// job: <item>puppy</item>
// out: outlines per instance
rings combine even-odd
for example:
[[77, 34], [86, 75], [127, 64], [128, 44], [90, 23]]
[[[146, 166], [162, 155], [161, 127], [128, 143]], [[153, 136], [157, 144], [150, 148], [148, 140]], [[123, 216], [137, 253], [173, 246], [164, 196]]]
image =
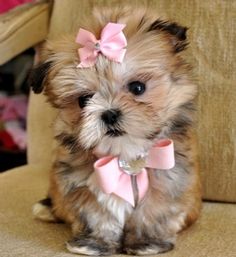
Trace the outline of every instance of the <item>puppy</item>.
[[[54, 162], [50, 175], [50, 186], [47, 198], [34, 205], [34, 215], [42, 220], [53, 221], [64, 221], [72, 225], [73, 239], [67, 242], [67, 247], [70, 252], [88, 255], [109, 255], [122, 252], [135, 255], [145, 255], [161, 253], [171, 250], [174, 246], [177, 233], [191, 224], [198, 218], [201, 206], [201, 193], [196, 156], [193, 126], [194, 101], [198, 89], [189, 77], [190, 67], [182, 58], [181, 53], [187, 47], [186, 34], [187, 28], [171, 22], [161, 20], [146, 10], [119, 7], [111, 9], [105, 8], [93, 10], [93, 14], [81, 28], [76, 39], [76, 33], [55, 41], [48, 41], [42, 54], [42, 62], [34, 68], [30, 76], [30, 83], [35, 93], [44, 92], [52, 106], [58, 110], [58, 115], [55, 121], [55, 138], [58, 143]], [[154, 159], [159, 159], [157, 166], [147, 165], [147, 160], [152, 149], [163, 149], [174, 145], [171, 160], [164, 168], [159, 164], [167, 158], [158, 153]]]

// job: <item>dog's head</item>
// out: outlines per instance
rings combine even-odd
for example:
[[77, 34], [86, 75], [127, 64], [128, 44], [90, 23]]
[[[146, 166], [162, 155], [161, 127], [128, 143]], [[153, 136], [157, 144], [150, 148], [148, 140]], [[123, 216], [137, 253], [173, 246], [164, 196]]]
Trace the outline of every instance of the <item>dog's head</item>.
[[59, 110], [60, 118], [62, 122], [61, 130], [68, 130], [84, 149], [95, 151], [99, 155], [121, 155], [125, 159], [133, 158], [149, 148], [156, 138], [165, 136], [179, 126], [188, 124], [191, 119], [187, 113], [191, 108], [191, 104], [196, 94], [196, 88], [190, 81], [187, 75], [189, 68], [181, 58], [181, 52], [186, 46], [186, 28], [170, 22], [157, 19], [143, 10], [134, 10], [130, 8], [122, 9], [118, 8], [114, 10], [104, 9], [95, 11], [92, 18], [82, 27], [92, 33], [99, 39], [102, 30], [108, 22], [127, 24], [123, 31], [127, 40], [127, 50], [122, 63], [111, 61], [101, 54], [98, 55], [95, 65], [89, 68], [78, 68], [77, 66], [80, 62], [78, 52], [79, 45], [75, 42], [76, 34], [66, 37], [55, 42], [48, 42], [44, 53], [47, 57], [44, 62], [37, 66], [31, 73], [31, 85], [36, 93], [44, 91], [50, 103]]

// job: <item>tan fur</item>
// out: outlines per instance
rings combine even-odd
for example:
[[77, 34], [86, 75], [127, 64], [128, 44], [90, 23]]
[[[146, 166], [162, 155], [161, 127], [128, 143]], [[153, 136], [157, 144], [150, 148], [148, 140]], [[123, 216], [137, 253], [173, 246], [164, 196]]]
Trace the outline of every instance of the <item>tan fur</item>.
[[[158, 18], [142, 9], [135, 11], [128, 8], [116, 8], [112, 10], [104, 8], [100, 10], [95, 10], [93, 15], [82, 27], [92, 32], [99, 38], [101, 30], [108, 22], [117, 22], [127, 24], [124, 31], [128, 41], [127, 51], [124, 61], [120, 64], [107, 60], [104, 56], [100, 55], [95, 66], [89, 69], [81, 69], [75, 68], [79, 62], [78, 51], [79, 45], [75, 43], [75, 34], [67, 36], [55, 42], [48, 42], [42, 58], [51, 64], [44, 82], [46, 95], [49, 101], [59, 112], [55, 125], [55, 135], [58, 140], [58, 145], [53, 169], [51, 173], [49, 195], [53, 202], [52, 211], [56, 217], [71, 224], [75, 238], [68, 242], [68, 248], [71, 252], [92, 255], [104, 255], [118, 253], [122, 250], [130, 254], [144, 255], [149, 254], [154, 254], [172, 249], [176, 234], [185, 227], [193, 223], [198, 217], [201, 205], [201, 194], [196, 153], [193, 130], [188, 122], [192, 121], [193, 112], [191, 106], [198, 90], [189, 77], [189, 67], [182, 59], [180, 53], [175, 53], [173, 47], [178, 39], [167, 31], [161, 30], [147, 32], [147, 28]], [[143, 200], [134, 208], [127, 202], [117, 196], [104, 194], [98, 186], [93, 174], [93, 163], [97, 158], [94, 153], [98, 156], [109, 155], [119, 155], [122, 159], [133, 160], [138, 154], [147, 150], [152, 146], [154, 140], [167, 137], [173, 139], [175, 146], [176, 166], [168, 171], [148, 169], [150, 183], [148, 192]], [[122, 136], [113, 138], [105, 136], [106, 128], [100, 119], [101, 113], [112, 108], [117, 108], [122, 112], [123, 118], [120, 127], [127, 133]], [[147, 89], [142, 96], [135, 96], [128, 92], [127, 86], [129, 82], [138, 80], [145, 82]], [[84, 93], [93, 93], [94, 95], [85, 108], [80, 110], [77, 98]]]

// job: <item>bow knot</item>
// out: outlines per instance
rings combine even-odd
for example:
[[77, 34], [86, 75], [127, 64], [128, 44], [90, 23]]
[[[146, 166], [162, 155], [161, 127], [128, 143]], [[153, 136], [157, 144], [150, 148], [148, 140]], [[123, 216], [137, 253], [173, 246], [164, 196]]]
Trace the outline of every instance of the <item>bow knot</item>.
[[140, 167], [140, 170], [136, 170], [134, 174], [129, 166], [119, 161], [118, 157], [106, 156], [97, 160], [94, 165], [95, 170], [95, 174], [97, 178], [100, 187], [104, 193], [109, 194], [114, 193], [128, 202], [133, 206], [135, 206], [135, 200], [134, 189], [132, 186], [132, 181], [131, 176], [135, 176], [138, 194], [138, 201], [142, 200], [147, 192], [149, 183], [148, 178], [147, 168], [161, 169], [166, 170], [173, 168], [175, 164], [174, 155], [174, 150], [173, 141], [169, 139], [165, 139], [157, 142], [149, 151], [146, 157], [145, 162], [145, 167]]
[[102, 29], [101, 36], [99, 40], [97, 40], [94, 34], [89, 31], [82, 29], [80, 29], [78, 33], [76, 39], [76, 43], [82, 44], [83, 48], [79, 48], [78, 52], [80, 59], [80, 64], [76, 67], [83, 68], [92, 67], [96, 62], [99, 52], [105, 56], [110, 60], [120, 63], [123, 61], [124, 56], [126, 52], [126, 49], [124, 49], [127, 45], [127, 41], [125, 36], [122, 31], [126, 25], [122, 24], [114, 23], [109, 23]]
[[101, 48], [100, 44], [100, 41], [97, 41], [94, 46], [95, 50], [100, 51], [100, 46]]

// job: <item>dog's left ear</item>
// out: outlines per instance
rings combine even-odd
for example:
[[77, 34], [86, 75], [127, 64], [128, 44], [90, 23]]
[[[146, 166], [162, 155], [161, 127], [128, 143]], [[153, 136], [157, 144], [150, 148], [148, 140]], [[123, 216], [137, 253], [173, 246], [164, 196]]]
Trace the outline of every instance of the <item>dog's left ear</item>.
[[30, 71], [28, 79], [28, 83], [29, 85], [32, 89], [34, 93], [38, 94], [42, 92], [44, 87], [45, 82], [47, 77], [47, 73], [48, 73], [50, 66], [51, 68], [51, 63], [49, 62], [45, 62], [37, 65]]
[[171, 40], [171, 44], [172, 42], [174, 48], [174, 52], [177, 53], [184, 50], [188, 44], [186, 41], [186, 33], [188, 28], [186, 27], [181, 26], [176, 23], [173, 22], [163, 21], [159, 19], [158, 19], [152, 23], [148, 29], [148, 31], [152, 31], [156, 30], [159, 31], [163, 31], [170, 34], [172, 36]]

